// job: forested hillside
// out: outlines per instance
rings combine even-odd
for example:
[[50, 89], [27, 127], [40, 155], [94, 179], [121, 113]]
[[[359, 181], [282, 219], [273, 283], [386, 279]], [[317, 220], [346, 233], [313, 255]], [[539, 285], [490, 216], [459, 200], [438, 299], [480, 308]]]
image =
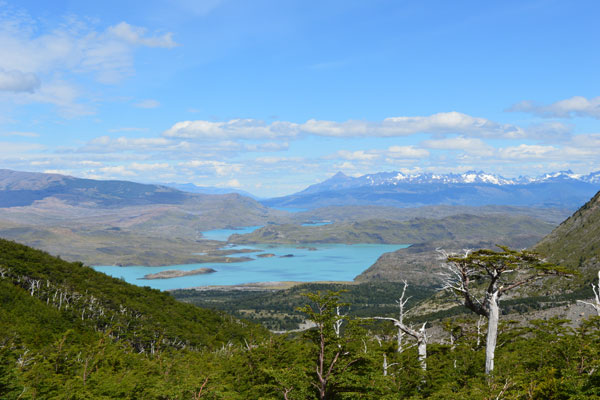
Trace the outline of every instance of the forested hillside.
[[[534, 321], [525, 326], [518, 326], [507, 320], [500, 325], [495, 372], [489, 376], [484, 375], [484, 324], [469, 316], [432, 322], [422, 326], [431, 338], [425, 359], [420, 359], [412, 337], [405, 335], [400, 349], [395, 326], [390, 322], [346, 316], [350, 304], [341, 304], [338, 292], [324, 292], [308, 295], [300, 309], [314, 328], [302, 333], [273, 335], [258, 327], [221, 314], [178, 303], [167, 294], [145, 288], [136, 287], [98, 273], [79, 263], [69, 263], [28, 247], [7, 241], [0, 242], [0, 398], [5, 399], [282, 399], [459, 399], [505, 398], [509, 399], [600, 398], [600, 318], [581, 320], [578, 328], [572, 328], [562, 320]], [[409, 313], [404, 323], [411, 327]]]
[[599, 192], [569, 218], [562, 223], [533, 248], [555, 262], [564, 264], [577, 269], [582, 273], [582, 277], [589, 280], [595, 276], [600, 264], [600, 192]]

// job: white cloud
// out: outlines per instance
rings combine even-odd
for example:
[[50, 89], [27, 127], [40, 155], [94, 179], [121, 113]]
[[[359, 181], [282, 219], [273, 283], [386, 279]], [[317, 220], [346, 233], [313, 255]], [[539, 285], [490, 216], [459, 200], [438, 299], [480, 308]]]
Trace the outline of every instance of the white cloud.
[[160, 36], [152, 36], [150, 37], [146, 36], [147, 28], [133, 26], [125, 22], [122, 22], [107, 29], [107, 33], [125, 41], [133, 45], [138, 45], [150, 47], [155, 47], [172, 48], [178, 45], [172, 40], [172, 33], [166, 33]]
[[42, 150], [46, 147], [40, 144], [32, 143], [8, 142], [0, 142], [0, 153], [6, 156], [10, 156], [21, 157], [28, 153]]
[[27, 73], [16, 70], [6, 70], [0, 67], [0, 91], [15, 92], [27, 92], [32, 93], [40, 87], [40, 79], [33, 73]]
[[90, 114], [89, 106], [81, 106], [81, 98], [86, 92], [76, 88], [75, 78], [78, 82], [78, 86], [85, 86], [85, 79], [89, 75], [96, 81], [109, 84], [115, 83], [134, 73], [134, 52], [138, 46], [171, 48], [177, 45], [173, 40], [171, 32], [158, 35], [149, 35], [146, 28], [134, 26], [124, 22], [102, 29], [85, 20], [69, 17], [51, 27], [46, 26], [46, 21], [39, 21], [20, 11], [15, 11], [6, 4], [0, 4], [4, 9], [0, 17], [0, 92], [12, 95], [6, 100], [20, 103], [41, 102], [55, 105], [67, 115]]
[[118, 165], [120, 166], [108, 166], [100, 168], [99, 167], [99, 171], [105, 174], [121, 176], [128, 176], [130, 177], [138, 175], [132, 170], [122, 165]]
[[242, 186], [238, 180], [236, 179], [232, 179], [225, 182], [219, 183], [218, 183], [214, 186], [225, 188], [239, 188]]
[[345, 161], [341, 163], [335, 165], [335, 169], [338, 170], [342, 170], [346, 171], [348, 170], [353, 171], [357, 170], [357, 168], [354, 163], [347, 161]]
[[600, 151], [600, 134], [579, 134], [581, 135], [576, 135], [572, 137], [571, 144], [577, 147], [588, 148], [594, 148]]
[[17, 100], [18, 102], [31, 103], [33, 102], [51, 104], [57, 106], [60, 114], [66, 117], [73, 117], [77, 116], [90, 115], [94, 114], [93, 110], [90, 106], [79, 101], [81, 93], [79, 89], [69, 83], [62, 81], [54, 81], [45, 84], [37, 91], [31, 94], [27, 94]]
[[431, 154], [425, 149], [418, 148], [414, 146], [391, 146], [386, 153], [386, 157], [397, 158], [425, 158]]
[[543, 105], [530, 101], [523, 101], [513, 105], [507, 110], [514, 112], [525, 112], [544, 117], [569, 118], [576, 116], [583, 117], [590, 117], [600, 119], [600, 96], [588, 99], [581, 96], [575, 96], [570, 98], [558, 101], [549, 105]]
[[468, 138], [460, 136], [450, 138], [427, 140], [422, 142], [421, 145], [430, 149], [451, 150], [460, 150], [471, 153], [482, 155], [488, 155], [492, 154], [493, 148], [480, 139], [476, 138]]
[[251, 119], [235, 119], [225, 122], [214, 122], [202, 120], [178, 122], [162, 134], [166, 137], [196, 139], [230, 139], [234, 138], [249, 139], [271, 139], [281, 137], [294, 137], [298, 132], [298, 124], [287, 122], [274, 122], [268, 125], [263, 121]]
[[127, 127], [122, 127], [118, 128], [113, 128], [108, 130], [108, 132], [112, 133], [125, 132], [144, 132], [148, 130], [147, 128]]
[[6, 133], [0, 134], [0, 136], [8, 136], [27, 137], [31, 138], [35, 137], [39, 137], [39, 134], [38, 134], [34, 132], [24, 132], [16, 131], [12, 131]]
[[550, 122], [546, 122], [529, 126], [526, 128], [527, 134], [527, 138], [539, 140], [545, 142], [565, 141], [572, 137], [572, 132], [573, 128], [571, 125], [567, 125], [557, 121], [552, 121]]
[[225, 122], [215, 122], [202, 120], [177, 122], [162, 134], [167, 137], [206, 139], [218, 139], [231, 138], [254, 139], [293, 138], [301, 133], [332, 137], [390, 137], [407, 136], [419, 133], [459, 133], [472, 136], [515, 139], [527, 136], [523, 129], [514, 125], [497, 123], [483, 118], [478, 118], [456, 112], [434, 114], [429, 116], [407, 117], [391, 117], [378, 122], [352, 120], [341, 122], [311, 119], [301, 124], [284, 121], [277, 121], [267, 125], [264, 121], [249, 119], [236, 119]]
[[372, 152], [366, 152], [362, 150], [356, 151], [352, 151], [341, 150], [336, 153], [337, 157], [347, 160], [354, 161], [371, 161], [376, 159], [380, 157], [379, 154]]
[[265, 142], [267, 143], [253, 144], [247, 144], [244, 146], [246, 151], [254, 151], [260, 152], [279, 151], [286, 150], [290, 147], [288, 142]]
[[146, 151], [184, 151], [189, 149], [189, 145], [185, 141], [175, 142], [163, 137], [145, 138], [131, 138], [123, 137], [113, 138], [109, 136], [102, 136], [93, 139], [81, 148], [76, 149], [76, 153], [115, 153], [127, 151], [141, 152]]
[[289, 158], [283, 157], [259, 157], [254, 160], [255, 162], [266, 164], [277, 164], [289, 160]]
[[558, 149], [556, 147], [552, 146], [534, 145], [522, 144], [520, 145], [503, 148], [498, 151], [500, 158], [515, 160], [534, 159], [545, 159], [549, 158], [552, 154], [556, 153]]
[[156, 108], [160, 106], [160, 104], [157, 100], [151, 99], [147, 99], [134, 104], [135, 107], [139, 108], [148, 109], [152, 109]]
[[149, 171], [153, 171], [169, 169], [170, 165], [167, 163], [139, 163], [135, 162], [130, 164], [128, 168], [132, 170], [144, 172]]
[[209, 169], [213, 171], [218, 176], [224, 176], [239, 172], [243, 169], [243, 165], [239, 164], [230, 164], [225, 162], [212, 160], [193, 160], [185, 162], [179, 164], [180, 166], [192, 168], [197, 169]]

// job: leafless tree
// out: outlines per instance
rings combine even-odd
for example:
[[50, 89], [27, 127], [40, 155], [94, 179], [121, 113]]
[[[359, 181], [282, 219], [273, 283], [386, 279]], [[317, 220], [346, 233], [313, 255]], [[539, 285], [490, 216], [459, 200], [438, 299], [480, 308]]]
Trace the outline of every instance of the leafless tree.
[[580, 300], [577, 300], [577, 302], [583, 304], [588, 305], [592, 307], [596, 310], [598, 316], [600, 316], [600, 269], [598, 272], [598, 286], [597, 286], [593, 283], [591, 283], [592, 289], [594, 293], [594, 301], [593, 303]]
[[400, 352], [403, 350], [403, 337], [405, 334], [411, 336], [417, 341], [417, 345], [419, 357], [419, 361], [423, 370], [427, 368], [426, 362], [428, 337], [426, 333], [426, 323], [423, 324], [421, 328], [417, 329], [404, 323], [404, 318], [407, 312], [405, 308], [406, 304], [410, 297], [406, 298], [406, 290], [408, 285], [405, 280], [403, 288], [400, 298], [396, 302], [399, 307], [399, 311], [398, 318], [388, 317], [370, 317], [369, 319], [385, 320], [392, 321], [398, 331], [397, 336], [397, 351]]

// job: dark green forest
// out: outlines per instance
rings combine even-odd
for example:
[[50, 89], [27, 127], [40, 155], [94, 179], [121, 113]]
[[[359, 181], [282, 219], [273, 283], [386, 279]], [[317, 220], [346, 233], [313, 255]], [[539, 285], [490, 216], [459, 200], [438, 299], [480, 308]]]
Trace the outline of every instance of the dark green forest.
[[169, 294], [146, 288], [137, 287], [96, 272], [80, 263], [69, 263], [40, 251], [0, 239], [0, 399], [332, 399], [581, 399], [600, 398], [600, 317], [583, 319], [579, 327], [572, 327], [569, 321], [556, 319], [533, 321], [525, 326], [505, 318], [501, 319], [494, 374], [484, 374], [485, 350], [485, 329], [471, 313], [434, 322], [440, 329], [439, 340], [431, 340], [427, 347], [426, 370], [419, 361], [415, 342], [406, 334], [402, 351], [398, 352], [396, 327], [388, 321], [375, 321], [337, 311], [352, 308], [348, 301], [361, 299], [359, 295], [327, 290], [303, 291], [297, 311], [313, 322], [314, 328], [298, 333], [273, 334], [257, 324], [246, 322], [218, 311], [210, 311], [174, 300]]

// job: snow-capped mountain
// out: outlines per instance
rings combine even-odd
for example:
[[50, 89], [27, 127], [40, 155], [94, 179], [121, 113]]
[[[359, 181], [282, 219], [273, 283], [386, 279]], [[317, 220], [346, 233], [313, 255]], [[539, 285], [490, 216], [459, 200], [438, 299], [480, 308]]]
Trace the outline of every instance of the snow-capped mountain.
[[600, 188], [600, 171], [584, 175], [567, 170], [543, 174], [536, 177], [522, 176], [515, 178], [508, 178], [495, 174], [482, 171], [470, 171], [462, 173], [436, 174], [432, 173], [406, 174], [399, 172], [383, 172], [351, 177], [339, 172], [330, 178], [293, 195], [262, 201], [265, 205], [278, 207], [311, 208], [324, 206], [368, 204], [407, 207], [436, 204], [473, 205], [485, 205], [489, 204], [573, 208], [577, 208], [595, 194]]
[[320, 183], [313, 185], [299, 193], [314, 193], [326, 190], [335, 190], [368, 186], [396, 186], [402, 184], [477, 184], [504, 185], [519, 185], [560, 180], [574, 180], [589, 183], [600, 183], [600, 171], [594, 172], [587, 175], [575, 174], [571, 170], [543, 174], [536, 177], [522, 176], [515, 178], [508, 178], [495, 174], [479, 171], [469, 171], [459, 174], [455, 173], [443, 174], [426, 173], [414, 174], [404, 174], [400, 172], [383, 172], [365, 175], [358, 177], [351, 177], [339, 172], [329, 179]]

